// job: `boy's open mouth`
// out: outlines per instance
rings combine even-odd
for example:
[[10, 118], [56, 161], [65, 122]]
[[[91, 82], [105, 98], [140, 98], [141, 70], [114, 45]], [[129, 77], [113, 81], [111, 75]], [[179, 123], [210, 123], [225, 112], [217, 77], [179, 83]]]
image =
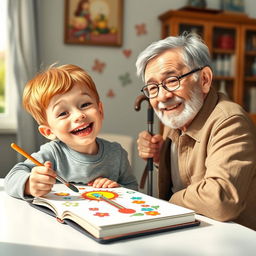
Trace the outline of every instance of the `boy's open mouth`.
[[93, 126], [93, 122], [87, 125], [84, 125], [75, 129], [72, 131], [71, 132], [72, 134], [77, 135], [89, 135], [87, 134], [91, 133]]

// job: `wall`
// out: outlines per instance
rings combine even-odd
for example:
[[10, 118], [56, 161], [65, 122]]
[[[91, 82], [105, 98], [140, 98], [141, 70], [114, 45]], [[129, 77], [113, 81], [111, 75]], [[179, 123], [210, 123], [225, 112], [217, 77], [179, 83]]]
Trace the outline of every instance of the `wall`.
[[[63, 40], [64, 14], [64, 0], [39, 0], [38, 17], [39, 24], [38, 33], [39, 38], [40, 60], [42, 68], [56, 62], [60, 64], [72, 63], [81, 66], [89, 72], [95, 81], [100, 95], [104, 105], [105, 115], [104, 123], [102, 131], [106, 133], [113, 133], [124, 134], [132, 136], [134, 140], [134, 156], [132, 164], [137, 177], [139, 179], [146, 163], [137, 157], [136, 140], [138, 133], [147, 128], [146, 119], [146, 111], [147, 107], [145, 101], [140, 112], [134, 112], [134, 101], [139, 94], [143, 83], [136, 76], [135, 62], [138, 54], [151, 42], [160, 39], [160, 23], [158, 16], [170, 9], [178, 9], [186, 4], [186, 0], [175, 1], [161, 0], [124, 0], [124, 22], [123, 26], [124, 32], [123, 41], [123, 45], [119, 47], [88, 46], [64, 44]], [[0, 161], [1, 165], [0, 176], [4, 176], [15, 161], [15, 154], [9, 150], [5, 151], [1, 150], [1, 157]], [[1, 148], [8, 148], [11, 141], [15, 141], [15, 135], [0, 135], [0, 142]], [[246, 12], [252, 16], [256, 16], [254, 9], [254, 0], [245, 0], [246, 8]], [[94, 72], [92, 68], [96, 59], [105, 63], [105, 67], [102, 73]], [[137, 35], [135, 25], [145, 24], [147, 32], [145, 34]], [[211, 0], [207, 0], [208, 8], [219, 8], [219, 1]], [[128, 73], [130, 82], [126, 84], [119, 78], [124, 75]], [[131, 54], [128, 58], [124, 56], [123, 50], [131, 50]], [[110, 89], [114, 91], [115, 97], [108, 97], [107, 94]], [[154, 129], [157, 133], [158, 123], [155, 119]]]

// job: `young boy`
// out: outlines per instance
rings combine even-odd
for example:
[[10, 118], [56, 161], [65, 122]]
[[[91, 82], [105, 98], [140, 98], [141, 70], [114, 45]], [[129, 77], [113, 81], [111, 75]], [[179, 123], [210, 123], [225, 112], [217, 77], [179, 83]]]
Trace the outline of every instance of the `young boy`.
[[102, 128], [103, 112], [103, 107], [94, 83], [92, 79], [84, 70], [77, 66], [73, 65], [64, 65], [57, 67], [52, 67], [44, 72], [40, 73], [27, 83], [23, 95], [23, 104], [26, 110], [32, 115], [39, 125], [39, 132], [44, 136], [51, 141], [41, 146], [39, 151], [31, 155], [39, 161], [45, 164], [42, 166], [36, 166], [29, 160], [16, 164], [7, 175], [5, 179], [5, 187], [8, 194], [15, 197], [29, 200], [31, 197], [42, 196], [50, 192], [56, 180], [56, 175], [55, 171], [69, 182], [88, 184], [98, 188], [102, 187], [107, 188], [122, 186], [137, 190], [137, 182], [131, 171], [131, 167], [128, 160], [126, 151], [117, 143], [112, 143], [96, 137]]

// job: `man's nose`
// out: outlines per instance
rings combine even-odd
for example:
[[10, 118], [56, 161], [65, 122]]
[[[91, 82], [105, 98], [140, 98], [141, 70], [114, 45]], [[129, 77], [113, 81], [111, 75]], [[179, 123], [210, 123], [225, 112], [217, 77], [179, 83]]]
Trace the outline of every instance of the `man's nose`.
[[159, 87], [158, 97], [157, 95], [157, 97], [159, 101], [164, 101], [167, 99], [165, 98], [169, 98], [173, 97], [173, 92], [170, 92], [165, 89], [161, 84]]

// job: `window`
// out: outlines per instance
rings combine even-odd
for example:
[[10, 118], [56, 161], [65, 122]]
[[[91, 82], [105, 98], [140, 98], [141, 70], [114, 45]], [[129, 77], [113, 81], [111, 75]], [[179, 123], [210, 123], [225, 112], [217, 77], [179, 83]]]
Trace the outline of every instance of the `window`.
[[[3, 16], [5, 15], [0, 15], [0, 31], [2, 31], [0, 39], [0, 114], [5, 113], [5, 79], [5, 73], [6, 69], [5, 65], [6, 61], [6, 35], [6, 26], [4, 26], [5, 24], [6, 17]], [[1, 1], [0, 4], [0, 10], [3, 10], [4, 6], [3, 5], [5, 1]]]
[[10, 77], [8, 71], [8, 51], [7, 28], [7, 0], [0, 0], [0, 29], [1, 33], [0, 40], [0, 132], [7, 131], [9, 132], [16, 129], [16, 108], [17, 96], [16, 91], [13, 85], [14, 83], [11, 82]]

